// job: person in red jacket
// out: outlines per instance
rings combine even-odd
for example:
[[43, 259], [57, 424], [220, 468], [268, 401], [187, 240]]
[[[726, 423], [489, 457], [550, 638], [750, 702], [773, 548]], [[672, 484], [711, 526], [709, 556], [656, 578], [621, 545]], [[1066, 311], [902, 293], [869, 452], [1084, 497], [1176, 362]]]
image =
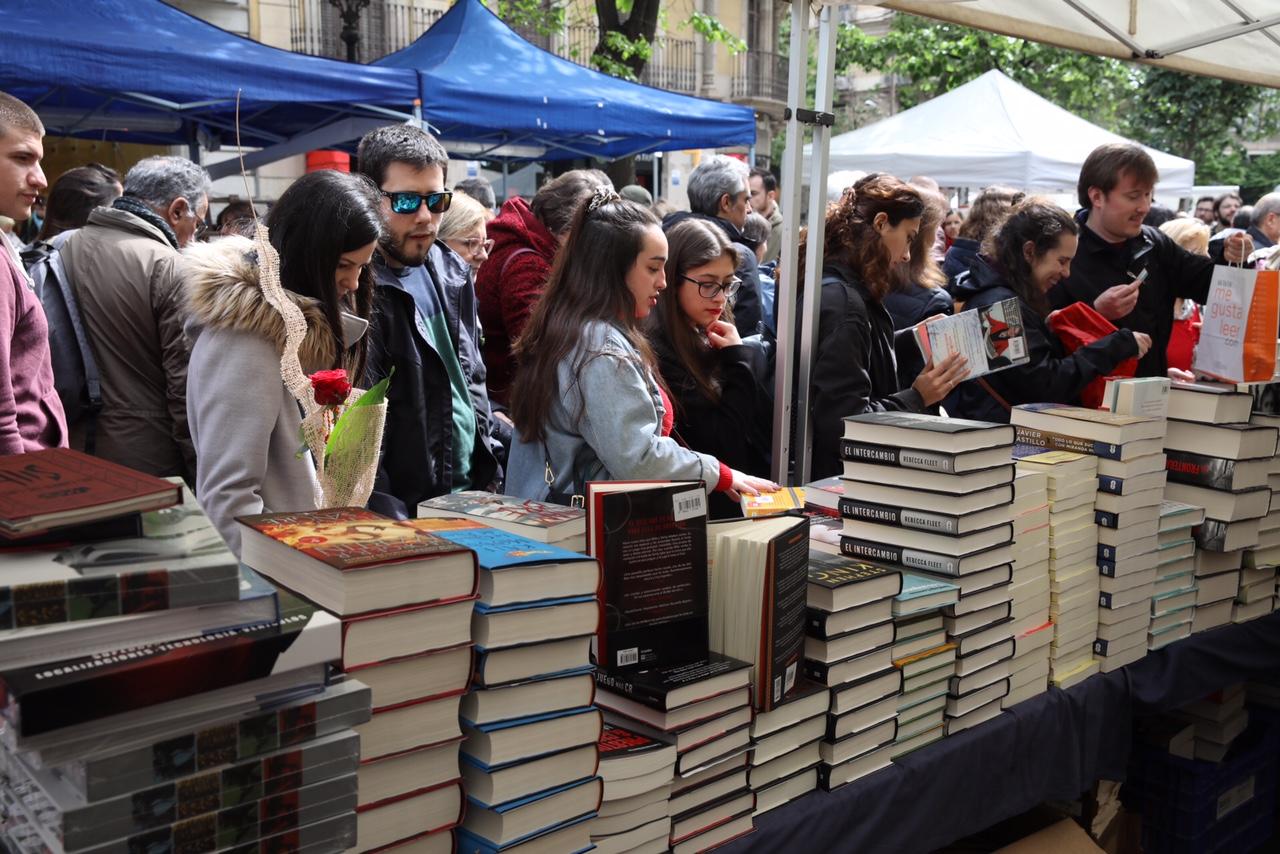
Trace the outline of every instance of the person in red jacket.
[[487, 235], [495, 244], [476, 279], [479, 320], [484, 331], [482, 352], [487, 372], [487, 383], [491, 401], [504, 407], [509, 401], [511, 383], [516, 367], [512, 354], [515, 342], [523, 332], [535, 304], [545, 289], [553, 261], [580, 203], [607, 179], [599, 172], [591, 170], [571, 170], [546, 183], [527, 204], [521, 197], [513, 197], [504, 203], [498, 216], [487, 224]]

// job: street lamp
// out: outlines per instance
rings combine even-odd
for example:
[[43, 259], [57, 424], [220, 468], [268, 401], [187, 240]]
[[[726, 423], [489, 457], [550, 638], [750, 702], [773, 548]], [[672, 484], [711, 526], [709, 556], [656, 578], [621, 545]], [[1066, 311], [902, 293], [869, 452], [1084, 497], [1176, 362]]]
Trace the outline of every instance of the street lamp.
[[361, 11], [369, 5], [370, 0], [329, 0], [330, 4], [339, 11], [344, 26], [341, 32], [341, 38], [346, 45], [347, 61], [352, 62], [357, 62], [357, 46], [359, 38], [358, 25]]

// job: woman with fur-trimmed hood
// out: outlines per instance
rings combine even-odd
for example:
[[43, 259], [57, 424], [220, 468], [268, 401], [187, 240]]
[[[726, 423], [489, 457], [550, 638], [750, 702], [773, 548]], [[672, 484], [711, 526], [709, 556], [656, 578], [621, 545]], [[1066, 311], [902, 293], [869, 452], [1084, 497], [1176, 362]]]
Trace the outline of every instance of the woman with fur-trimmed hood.
[[[258, 258], [252, 241], [232, 237], [192, 247], [185, 252], [189, 317], [184, 331], [193, 343], [188, 375], [187, 406], [191, 434], [197, 455], [196, 493], [199, 501], [234, 553], [241, 553], [236, 516], [315, 509], [316, 468], [309, 452], [300, 454], [302, 411], [281, 377], [280, 361], [285, 339], [285, 321], [260, 288]], [[280, 281], [288, 296], [302, 309], [308, 328], [298, 355], [305, 373], [344, 367], [351, 379], [363, 376], [364, 338], [372, 303], [372, 278], [368, 266], [383, 228], [377, 190], [364, 178], [327, 170], [308, 174], [289, 186], [266, 218], [271, 242], [280, 256]]]

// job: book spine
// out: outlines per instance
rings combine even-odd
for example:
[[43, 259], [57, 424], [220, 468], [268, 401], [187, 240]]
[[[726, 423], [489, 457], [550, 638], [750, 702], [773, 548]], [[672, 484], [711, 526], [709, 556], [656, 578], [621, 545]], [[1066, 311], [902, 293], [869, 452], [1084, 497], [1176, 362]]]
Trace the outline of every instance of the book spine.
[[1112, 609], [1112, 593], [1103, 590], [1099, 595], [1099, 607], [1107, 609]]
[[1099, 492], [1116, 495], [1123, 495], [1125, 480], [1122, 478], [1100, 475], [1097, 478]]
[[1220, 490], [1231, 491], [1234, 487], [1235, 461], [1226, 459], [1210, 457], [1184, 451], [1166, 450], [1166, 463], [1167, 479], [1171, 482], [1205, 487]]
[[840, 441], [840, 452], [842, 460], [939, 472], [951, 474], [955, 474], [955, 457], [951, 454], [922, 450], [878, 445], [846, 439]]
[[823, 639], [827, 639], [827, 623], [828, 613], [817, 609], [806, 608], [806, 631], [808, 635], [816, 638]]
[[1194, 529], [1194, 538], [1198, 549], [1217, 552], [1227, 551], [1225, 544], [1228, 532], [1227, 524], [1218, 520], [1206, 519], [1202, 524]]
[[1099, 559], [1097, 563], [1100, 575], [1111, 578], [1116, 577], [1116, 565], [1114, 561], [1110, 560], [1105, 560]]
[[1021, 425], [1015, 425], [1015, 435], [1017, 443], [1053, 450], [1074, 452], [1117, 461], [1121, 460], [1123, 449], [1121, 445], [1109, 444], [1057, 433], [1029, 428]]
[[597, 687], [624, 697], [659, 711], [666, 710], [666, 699], [668, 692], [664, 689], [636, 682], [621, 674], [610, 672], [603, 669], [596, 669], [595, 676]]
[[1100, 542], [1097, 547], [1097, 557], [1100, 566], [1103, 561], [1114, 565], [1116, 559], [1116, 551], [1114, 546]]
[[1094, 654], [1100, 656], [1106, 657], [1109, 643], [1107, 639], [1098, 638], [1094, 640], [1093, 649]]
[[823, 685], [828, 685], [827, 679], [829, 672], [829, 667], [827, 663], [807, 658], [803, 660], [803, 672], [806, 678]]
[[1099, 510], [1095, 510], [1095, 515], [1094, 519], [1095, 525], [1112, 529], [1118, 528], [1118, 514], [1114, 512]]
[[959, 575], [959, 560], [954, 557], [870, 542], [849, 537], [841, 536], [841, 551], [845, 555], [861, 559], [892, 563], [909, 568], [949, 575]]
[[943, 514], [932, 513], [906, 508], [899, 508], [842, 498], [839, 503], [839, 510], [842, 517], [857, 520], [872, 522], [925, 531], [953, 535], [959, 533], [959, 517]]

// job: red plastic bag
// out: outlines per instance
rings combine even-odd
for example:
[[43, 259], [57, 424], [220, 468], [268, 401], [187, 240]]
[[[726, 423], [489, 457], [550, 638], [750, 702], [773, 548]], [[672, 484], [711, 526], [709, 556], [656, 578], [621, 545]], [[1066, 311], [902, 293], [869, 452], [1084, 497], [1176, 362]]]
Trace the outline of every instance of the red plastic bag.
[[[1119, 330], [1087, 303], [1077, 302], [1062, 309], [1052, 312], [1047, 319], [1050, 328], [1062, 343], [1069, 354]], [[1101, 408], [1107, 376], [1092, 380], [1081, 393], [1081, 404], [1087, 408]], [[1138, 366], [1138, 359], [1130, 358], [1118, 364], [1109, 377], [1134, 377]]]

